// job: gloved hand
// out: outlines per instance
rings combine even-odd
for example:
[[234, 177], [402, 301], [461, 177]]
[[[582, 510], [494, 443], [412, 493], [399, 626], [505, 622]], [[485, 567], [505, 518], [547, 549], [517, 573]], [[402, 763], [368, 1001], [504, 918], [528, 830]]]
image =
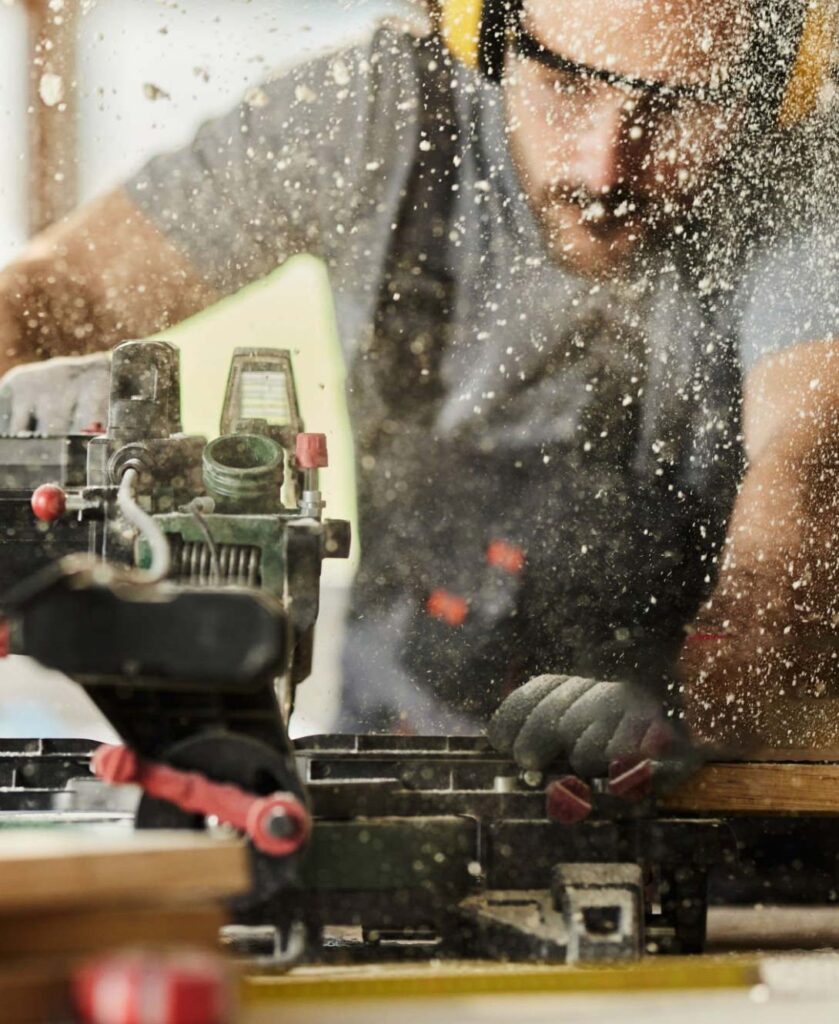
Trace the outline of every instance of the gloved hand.
[[636, 683], [606, 682], [565, 675], [543, 675], [532, 680], [508, 696], [490, 720], [487, 732], [491, 743], [502, 753], [509, 754], [525, 769], [540, 770], [555, 760], [567, 763], [575, 774], [586, 778], [607, 777], [611, 765], [649, 758], [654, 761], [656, 782], [666, 786], [689, 774], [699, 763], [699, 758], [682, 736], [676, 724], [667, 718], [659, 701]]
[[11, 434], [31, 431], [51, 435], [79, 432], [94, 423], [107, 424], [110, 371], [110, 356], [106, 352], [77, 357], [60, 357], [14, 367], [0, 379], [0, 433]]

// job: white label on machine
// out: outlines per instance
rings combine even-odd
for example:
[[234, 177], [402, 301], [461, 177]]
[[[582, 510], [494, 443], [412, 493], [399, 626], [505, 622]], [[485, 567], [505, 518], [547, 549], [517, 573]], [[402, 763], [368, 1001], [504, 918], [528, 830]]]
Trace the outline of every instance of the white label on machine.
[[240, 417], [245, 420], [256, 419], [263, 419], [274, 425], [290, 424], [291, 418], [291, 411], [287, 386], [287, 375], [282, 371], [243, 371], [241, 375], [240, 398]]

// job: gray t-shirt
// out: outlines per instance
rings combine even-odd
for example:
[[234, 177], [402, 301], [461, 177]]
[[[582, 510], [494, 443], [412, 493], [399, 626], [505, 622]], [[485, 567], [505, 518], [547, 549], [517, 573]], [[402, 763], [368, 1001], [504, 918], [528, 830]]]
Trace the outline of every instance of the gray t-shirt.
[[127, 185], [131, 197], [222, 293], [231, 293], [302, 251], [323, 257], [329, 270], [348, 375], [348, 398], [356, 443], [362, 560], [354, 591], [345, 659], [345, 727], [368, 730], [404, 722], [423, 729], [465, 729], [486, 716], [510, 688], [537, 671], [553, 669], [661, 680], [688, 621], [713, 580], [715, 559], [743, 467], [739, 414], [742, 373], [766, 350], [834, 331], [839, 303], [833, 274], [808, 275], [809, 323], [802, 323], [800, 286], [776, 246], [707, 271], [688, 244], [661, 246], [627, 282], [597, 283], [574, 276], [549, 259], [510, 157], [500, 90], [448, 58], [435, 43], [383, 28], [362, 46], [315, 60], [268, 84], [227, 116], [204, 126], [189, 148], [154, 160]]

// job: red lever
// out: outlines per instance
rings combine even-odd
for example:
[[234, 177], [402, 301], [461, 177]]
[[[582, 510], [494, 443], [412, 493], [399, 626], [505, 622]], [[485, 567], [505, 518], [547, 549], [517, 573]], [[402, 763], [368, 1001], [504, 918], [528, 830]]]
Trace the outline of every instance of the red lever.
[[551, 782], [546, 789], [546, 811], [548, 818], [564, 825], [573, 825], [587, 818], [592, 811], [592, 796], [590, 787], [583, 781], [575, 776], [569, 775]]
[[328, 467], [328, 456], [326, 435], [317, 433], [299, 433], [296, 438], [295, 447], [295, 455], [298, 467], [302, 469], [316, 469]]
[[290, 855], [304, 844], [311, 831], [311, 820], [307, 811], [300, 801], [291, 794], [279, 792], [263, 797], [249, 793], [234, 785], [212, 782], [199, 773], [182, 771], [167, 765], [144, 760], [125, 746], [102, 745], [94, 753], [92, 763], [94, 773], [105, 781], [112, 783], [136, 783], [149, 795], [173, 803], [185, 812], [214, 817], [248, 834], [257, 848], [268, 854], [279, 857]]
[[37, 518], [45, 522], [52, 522], [63, 516], [66, 510], [66, 495], [63, 489], [55, 484], [43, 484], [34, 491], [31, 498], [31, 505], [33, 512]]

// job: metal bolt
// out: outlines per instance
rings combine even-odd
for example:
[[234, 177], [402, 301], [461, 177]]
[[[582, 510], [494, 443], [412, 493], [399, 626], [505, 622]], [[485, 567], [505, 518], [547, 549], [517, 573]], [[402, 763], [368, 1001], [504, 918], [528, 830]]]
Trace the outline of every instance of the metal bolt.
[[271, 814], [266, 823], [266, 828], [269, 833], [276, 838], [283, 839], [291, 839], [297, 834], [299, 827], [298, 822], [284, 810], [280, 809], [276, 809]]
[[518, 787], [518, 778], [515, 776], [495, 776], [493, 780], [493, 791], [500, 793], [511, 793], [516, 791]]

